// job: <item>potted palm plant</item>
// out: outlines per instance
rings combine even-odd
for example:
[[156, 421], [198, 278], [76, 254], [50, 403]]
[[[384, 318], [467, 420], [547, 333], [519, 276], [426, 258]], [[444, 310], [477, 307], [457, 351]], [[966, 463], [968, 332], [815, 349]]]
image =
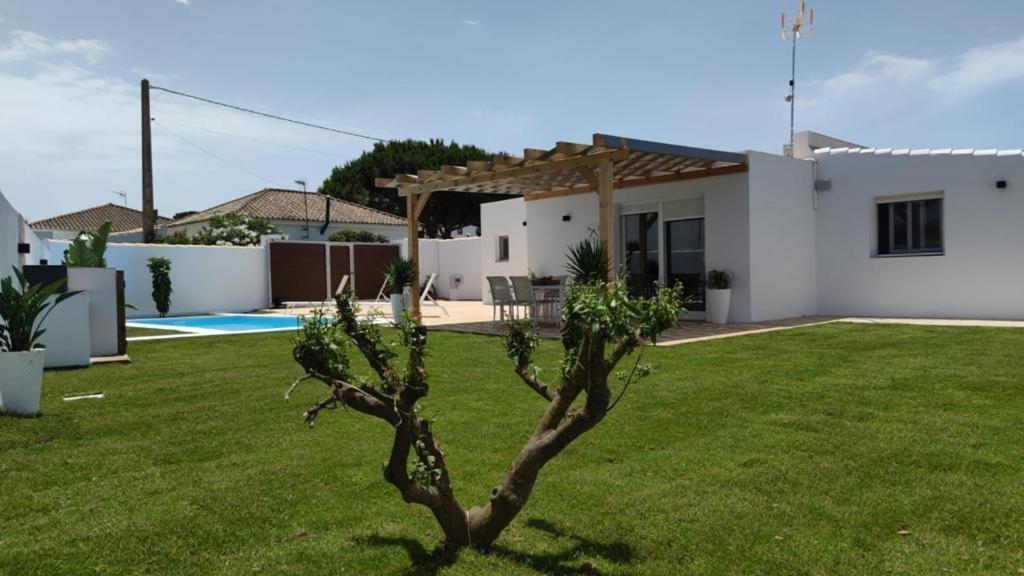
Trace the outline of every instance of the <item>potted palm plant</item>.
[[[62, 279], [46, 286], [38, 285], [29, 286], [24, 274], [15, 267], [14, 276], [19, 284], [16, 288], [11, 276], [0, 281], [0, 377], [0, 408], [4, 413], [23, 416], [35, 416], [39, 411], [45, 349], [37, 344], [45, 330], [41, 327], [47, 317], [58, 304], [77, 293], [71, 292], [58, 293], [66, 280]], [[50, 297], [56, 295], [51, 303]]]
[[404, 322], [404, 315], [408, 307], [408, 302], [406, 291], [412, 282], [414, 270], [414, 264], [411, 259], [403, 258], [398, 258], [391, 263], [387, 269], [386, 278], [389, 289], [392, 316], [395, 323], [400, 324]]
[[707, 277], [707, 320], [712, 323], [723, 324], [728, 321], [731, 301], [731, 274], [724, 270], [715, 269], [708, 272]]

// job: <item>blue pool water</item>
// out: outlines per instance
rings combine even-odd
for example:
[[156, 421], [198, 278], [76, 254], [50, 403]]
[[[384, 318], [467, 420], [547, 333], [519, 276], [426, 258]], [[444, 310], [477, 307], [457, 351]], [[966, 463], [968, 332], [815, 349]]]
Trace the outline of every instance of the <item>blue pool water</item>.
[[300, 318], [296, 316], [266, 315], [229, 315], [162, 318], [130, 320], [128, 324], [132, 326], [187, 330], [191, 329], [208, 330], [227, 332], [237, 332], [257, 330], [276, 330], [297, 329], [300, 325]]

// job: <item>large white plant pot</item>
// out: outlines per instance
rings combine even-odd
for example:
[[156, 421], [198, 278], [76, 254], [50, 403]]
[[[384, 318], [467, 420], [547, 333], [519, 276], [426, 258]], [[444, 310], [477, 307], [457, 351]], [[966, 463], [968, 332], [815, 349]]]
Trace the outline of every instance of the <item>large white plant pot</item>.
[[708, 322], [719, 324], [727, 323], [729, 317], [729, 313], [731, 300], [731, 289], [707, 289], [707, 300], [706, 317]]
[[29, 352], [0, 352], [0, 408], [4, 413], [21, 416], [35, 416], [39, 413], [43, 372], [45, 360], [45, 349], [39, 349]]
[[400, 324], [404, 322], [403, 318], [403, 314], [407, 309], [407, 299], [405, 294], [390, 294], [390, 302], [394, 324]]
[[89, 313], [90, 347], [92, 356], [101, 356], [116, 355], [118, 351], [118, 320], [116, 270], [112, 268], [94, 268], [72, 267], [68, 269], [68, 290], [83, 291], [89, 293]]

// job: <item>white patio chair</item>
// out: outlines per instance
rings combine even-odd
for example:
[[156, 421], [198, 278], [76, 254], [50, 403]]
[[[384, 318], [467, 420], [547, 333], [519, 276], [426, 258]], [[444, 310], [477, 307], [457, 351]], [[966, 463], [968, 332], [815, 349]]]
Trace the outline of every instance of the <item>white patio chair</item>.
[[286, 301], [282, 303], [284, 305], [287, 315], [294, 308], [326, 307], [334, 304], [336, 298], [342, 294], [347, 286], [349, 279], [349, 275], [343, 275], [341, 280], [331, 299], [326, 299], [322, 301]]
[[431, 304], [437, 306], [444, 312], [445, 316], [449, 316], [448, 312], [436, 299], [431, 293], [435, 281], [437, 277], [437, 273], [431, 273], [423, 286], [420, 296], [420, 304]]

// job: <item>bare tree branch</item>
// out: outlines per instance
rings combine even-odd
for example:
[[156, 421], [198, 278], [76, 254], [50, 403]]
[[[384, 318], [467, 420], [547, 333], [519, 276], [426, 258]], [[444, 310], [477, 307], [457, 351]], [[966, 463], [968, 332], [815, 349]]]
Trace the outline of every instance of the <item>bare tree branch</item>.
[[517, 366], [515, 370], [516, 374], [532, 389], [542, 397], [550, 402], [554, 399], [555, 395], [550, 389], [548, 385], [538, 378], [535, 374], [531, 372], [529, 366]]

